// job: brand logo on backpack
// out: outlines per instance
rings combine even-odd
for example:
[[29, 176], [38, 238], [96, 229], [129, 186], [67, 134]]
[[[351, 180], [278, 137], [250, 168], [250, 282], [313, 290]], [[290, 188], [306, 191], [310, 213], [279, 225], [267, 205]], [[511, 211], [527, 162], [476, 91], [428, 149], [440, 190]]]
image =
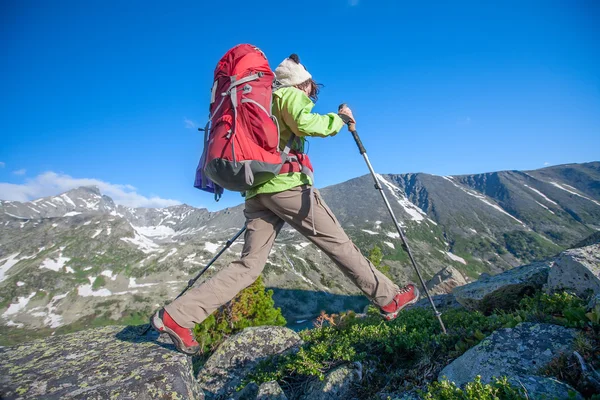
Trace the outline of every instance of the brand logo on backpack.
[[296, 158], [288, 156], [287, 152], [279, 150], [279, 130], [275, 119], [271, 113], [271, 106], [274, 75], [263, 52], [253, 45], [241, 44], [229, 50], [217, 64], [214, 74], [214, 81], [211, 92], [210, 116], [205, 131], [203, 154], [197, 169], [194, 187], [214, 193], [217, 201], [225, 188], [232, 191], [244, 192], [271, 179], [279, 174], [284, 163]]

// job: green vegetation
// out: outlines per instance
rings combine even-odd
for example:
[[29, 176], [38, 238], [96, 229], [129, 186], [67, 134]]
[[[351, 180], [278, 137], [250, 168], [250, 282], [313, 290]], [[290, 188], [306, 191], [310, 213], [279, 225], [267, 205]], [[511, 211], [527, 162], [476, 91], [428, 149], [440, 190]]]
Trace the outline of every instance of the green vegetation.
[[284, 326], [286, 322], [279, 308], [275, 308], [272, 296], [274, 291], [266, 289], [261, 276], [254, 283], [242, 291], [228, 303], [213, 313], [205, 320], [201, 324], [197, 324], [193, 332], [201, 346], [200, 354], [205, 353], [213, 350], [228, 337], [248, 327], [266, 325]]
[[391, 269], [389, 265], [382, 264], [383, 254], [380, 247], [374, 246], [371, 250], [368, 258], [375, 267], [380, 271], [387, 277], [392, 280], [395, 280], [391, 273]]
[[446, 380], [439, 382], [435, 382], [428, 386], [428, 390], [420, 393], [422, 398], [426, 400], [524, 400], [528, 399], [523, 389], [512, 387], [506, 378], [496, 379], [492, 384], [483, 384], [479, 375], [473, 382], [466, 384], [464, 389], [457, 388], [453, 383]]
[[509, 252], [521, 260], [528, 262], [541, 259], [555, 255], [564, 249], [543, 238], [539, 235], [523, 231], [512, 231], [514, 232], [504, 233], [503, 238], [505, 242], [505, 245]]
[[[499, 312], [486, 316], [481, 313], [460, 309], [446, 311], [442, 317], [450, 332], [447, 336], [440, 333], [438, 324], [431, 310], [418, 308], [403, 311], [397, 319], [391, 322], [383, 322], [372, 306], [366, 318], [358, 318], [351, 312], [338, 315], [324, 316], [323, 320], [330, 322], [315, 329], [300, 332], [305, 343], [297, 353], [279, 356], [265, 362], [248, 380], [260, 383], [276, 379], [284, 389], [294, 392], [301, 389], [309, 380], [322, 379], [329, 370], [345, 363], [360, 361], [368, 372], [360, 389], [359, 398], [372, 398], [377, 393], [387, 390], [399, 391], [425, 388], [444, 366], [499, 328], [514, 327], [522, 322], [547, 322], [580, 329], [595, 350], [600, 350], [600, 326], [586, 316], [584, 301], [576, 296], [566, 293], [550, 295], [539, 293], [532, 297], [523, 299], [515, 311], [509, 312]], [[429, 399], [473, 399], [477, 398], [520, 399], [520, 394], [502, 381], [486, 386], [476, 381], [469, 388], [459, 391], [444, 383], [429, 385]], [[592, 351], [589, 362], [596, 368], [600, 363], [600, 357]]]
[[102, 287], [106, 284], [104, 276], [101, 275], [97, 277], [96, 278], [93, 283], [92, 288], [93, 290], [97, 290]]

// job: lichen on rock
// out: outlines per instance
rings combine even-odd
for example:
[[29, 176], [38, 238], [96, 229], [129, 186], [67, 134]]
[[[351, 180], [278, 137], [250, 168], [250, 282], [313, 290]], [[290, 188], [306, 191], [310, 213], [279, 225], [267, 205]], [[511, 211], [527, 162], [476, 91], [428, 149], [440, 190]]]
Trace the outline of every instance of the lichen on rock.
[[131, 327], [110, 326], [64, 335], [55, 336], [11, 347], [0, 348], [0, 398], [5, 399], [30, 399], [39, 398], [48, 399], [204, 399], [203, 394], [193, 376], [191, 358], [176, 351], [170, 342], [157, 339], [156, 334], [152, 332], [147, 336], [139, 336], [137, 331]]
[[335, 400], [352, 399], [353, 385], [361, 381], [362, 375], [362, 367], [360, 363], [355, 363], [352, 365], [343, 365], [329, 372], [322, 381], [313, 381], [301, 399], [306, 400]]
[[469, 309], [477, 310], [487, 313], [491, 312], [495, 309], [509, 309], [515, 306], [523, 296], [529, 295], [541, 289], [548, 279], [548, 275], [552, 265], [552, 261], [545, 261], [515, 268], [494, 276], [488, 277], [466, 285], [455, 288], [452, 293], [458, 302]]
[[256, 365], [270, 356], [296, 350], [303, 343], [298, 334], [287, 328], [275, 326], [248, 327], [241, 332], [229, 338], [215, 350], [198, 374], [198, 379], [202, 388], [208, 394], [217, 398], [225, 396], [231, 393], [241, 384], [244, 377], [253, 370]]
[[563, 352], [572, 352], [576, 334], [576, 330], [550, 324], [522, 323], [513, 328], [507, 328], [498, 330], [444, 368], [437, 377], [441, 380], [445, 377], [459, 387], [473, 380], [479, 375], [483, 383], [490, 383], [494, 377], [500, 377], [507, 376], [512, 383], [529, 382], [528, 391], [532, 397], [536, 387], [541, 388], [540, 379], [532, 379], [531, 376], [539, 376], [542, 369]]

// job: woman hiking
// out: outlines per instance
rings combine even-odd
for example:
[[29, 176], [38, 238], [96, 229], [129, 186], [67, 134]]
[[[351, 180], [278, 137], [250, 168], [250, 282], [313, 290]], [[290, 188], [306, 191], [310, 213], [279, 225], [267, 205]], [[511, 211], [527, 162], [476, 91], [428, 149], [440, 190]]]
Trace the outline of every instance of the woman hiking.
[[[373, 266], [348, 237], [332, 212], [325, 203], [318, 190], [314, 188], [310, 174], [290, 171], [282, 174], [246, 192], [245, 203], [246, 230], [241, 258], [231, 263], [199, 286], [192, 289], [157, 312], [152, 319], [152, 324], [157, 331], [169, 334], [178, 350], [187, 354], [195, 354], [199, 349], [199, 345], [194, 338], [192, 328], [255, 281], [261, 273], [277, 235], [285, 223], [289, 224], [324, 252], [381, 312], [385, 320], [393, 320], [405, 306], [415, 303], [419, 297], [419, 290], [412, 283], [400, 288]], [[280, 126], [280, 149], [284, 148], [294, 134], [298, 138], [292, 147], [294, 154], [303, 155], [304, 137], [324, 137], [336, 135], [345, 125], [341, 117], [334, 113], [322, 115], [311, 112], [319, 95], [319, 86], [301, 63], [297, 55], [293, 54], [282, 62], [275, 70], [276, 85], [273, 94], [272, 111]], [[351, 110], [347, 107], [343, 107], [338, 111], [355, 123]]]

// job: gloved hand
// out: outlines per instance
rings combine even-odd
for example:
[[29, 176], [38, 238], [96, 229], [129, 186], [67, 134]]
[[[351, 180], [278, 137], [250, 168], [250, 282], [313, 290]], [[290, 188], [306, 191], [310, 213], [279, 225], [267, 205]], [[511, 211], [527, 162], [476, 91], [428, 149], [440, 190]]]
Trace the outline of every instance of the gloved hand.
[[343, 104], [339, 106], [338, 110], [338, 114], [344, 121], [344, 122], [348, 124], [348, 127], [350, 131], [354, 131], [356, 122], [354, 118], [353, 114], [351, 110], [346, 104]]

